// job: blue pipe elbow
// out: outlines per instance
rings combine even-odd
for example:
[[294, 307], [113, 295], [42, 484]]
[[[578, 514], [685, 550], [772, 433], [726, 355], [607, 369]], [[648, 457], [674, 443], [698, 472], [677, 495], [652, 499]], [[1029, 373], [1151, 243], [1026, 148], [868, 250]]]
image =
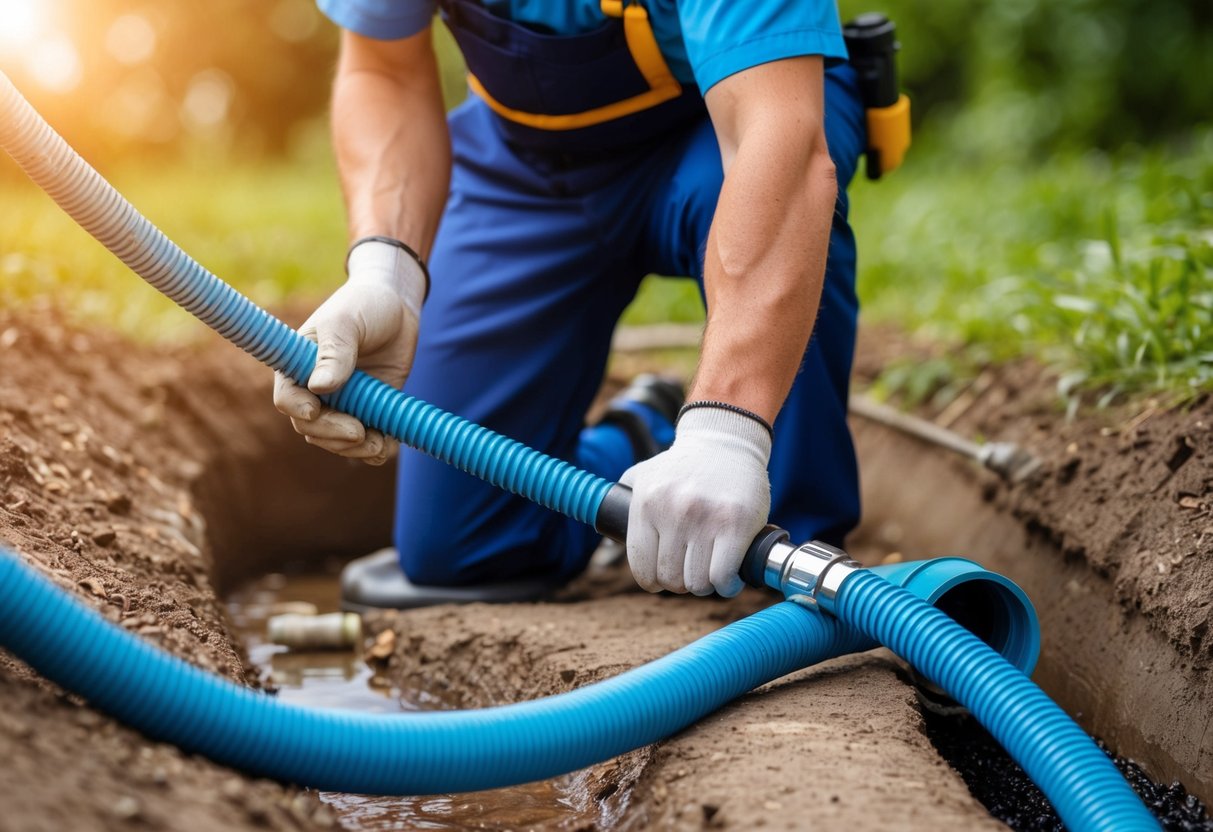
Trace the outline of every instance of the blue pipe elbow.
[[1034, 606], [1021, 588], [1008, 578], [988, 570], [976, 562], [961, 557], [945, 557], [877, 566], [868, 570], [943, 611], [991, 647], [1026, 676], [1031, 676], [1040, 654], [1040, 625]]

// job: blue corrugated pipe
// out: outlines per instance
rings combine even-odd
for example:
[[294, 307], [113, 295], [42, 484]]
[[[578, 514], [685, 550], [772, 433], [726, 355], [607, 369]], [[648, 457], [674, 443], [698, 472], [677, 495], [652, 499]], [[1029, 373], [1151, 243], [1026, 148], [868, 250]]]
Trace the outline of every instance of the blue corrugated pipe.
[[[579, 769], [667, 737], [755, 687], [830, 658], [879, 646], [870, 637], [817, 610], [787, 600], [718, 630], [669, 655], [615, 677], [567, 693], [518, 704], [479, 710], [387, 715], [303, 708], [253, 691], [177, 659], [111, 623], [0, 547], [0, 645], [60, 686], [148, 735], [253, 774], [327, 790], [380, 794], [419, 794], [486, 789], [536, 780]], [[888, 573], [915, 595], [934, 602], [959, 583], [980, 587], [1006, 611], [998, 620], [1004, 632], [1035, 631], [1037, 624], [1031, 605], [1015, 585], [969, 561], [944, 559]], [[1030, 671], [1037, 656], [1018, 636], [1003, 636], [996, 644], [1025, 671]]]
[[960, 703], [997, 739], [1050, 799], [1067, 828], [1074, 830], [1158, 830], [1158, 824], [1103, 751], [1030, 679], [941, 612], [867, 570], [858, 570], [840, 585], [833, 612], [843, 621], [896, 653]]
[[659, 660], [598, 683], [544, 699], [480, 710], [387, 715], [302, 708], [238, 685], [174, 658], [109, 622], [32, 571], [10, 553], [0, 555], [0, 644], [52, 681], [149, 736], [253, 774], [327, 790], [377, 794], [422, 794], [485, 789], [532, 781], [579, 769], [669, 736], [752, 688], [831, 657], [875, 645], [834, 618], [783, 602], [719, 630]]
[[[1073, 830], [1157, 829], [1157, 825], [1107, 759], [1060, 709], [999, 655], [938, 610], [867, 571], [857, 571], [839, 587], [835, 618], [782, 603], [703, 639], [680, 652], [607, 682], [547, 700], [488, 710], [409, 718], [306, 711], [266, 699], [169, 657], [105, 622], [6, 554], [0, 557], [0, 642], [48, 677], [143, 730], [242, 769], [325, 788], [352, 791], [427, 792], [472, 789], [534, 779], [577, 768], [671, 733], [755, 685], [871, 639], [891, 647], [973, 712], [1026, 768]], [[304, 382], [314, 365], [316, 347], [196, 263], [145, 219], [63, 141], [0, 72], [0, 146], [83, 227], [156, 288], [264, 363]], [[613, 484], [400, 392], [360, 372], [327, 402], [381, 431], [494, 484], [586, 523], [595, 524]], [[64, 622], [72, 621], [73, 637], [64, 638]], [[662, 722], [648, 721], [647, 713], [660, 713]]]

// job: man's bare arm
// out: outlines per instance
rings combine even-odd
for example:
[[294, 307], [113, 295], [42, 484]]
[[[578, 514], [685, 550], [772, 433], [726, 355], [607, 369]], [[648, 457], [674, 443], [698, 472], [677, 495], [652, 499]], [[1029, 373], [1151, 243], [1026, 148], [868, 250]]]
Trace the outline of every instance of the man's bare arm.
[[351, 241], [368, 235], [385, 235], [404, 241], [427, 259], [447, 196], [451, 165], [451, 151], [431, 33], [429, 29], [400, 41], [378, 41], [344, 31], [332, 102], [333, 137], [346, 203]]
[[691, 394], [693, 399], [720, 400], [746, 408], [773, 422], [790, 389], [807, 344], [819, 305], [837, 186], [823, 130], [823, 60], [819, 57], [801, 57], [760, 65], [722, 80], [705, 97], [721, 148], [725, 177], [705, 253], [705, 281], [709, 312], [699, 368]]
[[[817, 314], [837, 186], [823, 131], [823, 71], [821, 58], [795, 58], [758, 66], [726, 78], [707, 92], [707, 103], [720, 143], [725, 176], [704, 258], [709, 315], [699, 366], [690, 399], [738, 405], [772, 423], [791, 388]], [[684, 412], [671, 448], [629, 469], [621, 480], [633, 488], [627, 540], [628, 561], [639, 584], [646, 589], [731, 596], [743, 589], [738, 570], [748, 544], [767, 521], [770, 509], [769, 463], [773, 437], [759, 422], [728, 408], [701, 407]]]

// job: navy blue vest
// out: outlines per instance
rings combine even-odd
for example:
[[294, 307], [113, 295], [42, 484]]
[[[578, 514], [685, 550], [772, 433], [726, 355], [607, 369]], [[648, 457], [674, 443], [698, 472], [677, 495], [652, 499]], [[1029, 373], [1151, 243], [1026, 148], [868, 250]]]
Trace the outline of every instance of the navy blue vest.
[[[658, 91], [650, 84], [632, 51], [622, 18], [608, 18], [602, 25], [586, 33], [571, 35], [548, 34], [500, 17], [471, 0], [439, 0], [443, 18], [458, 43], [468, 67], [472, 90], [484, 97], [494, 111], [504, 138], [511, 143], [529, 149], [570, 153], [610, 151], [638, 145], [704, 116], [707, 110], [696, 87], [672, 81]], [[641, 27], [648, 27], [647, 16], [638, 8]]]

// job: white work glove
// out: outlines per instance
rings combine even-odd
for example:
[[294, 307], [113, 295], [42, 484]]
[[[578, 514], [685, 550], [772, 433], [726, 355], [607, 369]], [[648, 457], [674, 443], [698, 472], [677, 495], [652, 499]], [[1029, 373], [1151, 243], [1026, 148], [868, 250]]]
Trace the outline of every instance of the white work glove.
[[684, 412], [677, 426], [675, 441], [668, 450], [630, 468], [619, 481], [632, 487], [626, 546], [630, 566], [638, 585], [651, 592], [666, 590], [703, 596], [715, 591], [728, 598], [739, 593], [744, 585], [738, 574], [747, 547], [767, 522], [770, 509], [770, 488], [767, 467], [771, 451], [771, 436], [764, 425], [750, 417], [718, 407], [697, 407]]
[[419, 263], [405, 251], [389, 243], [373, 240], [356, 244], [348, 258], [348, 281], [323, 303], [300, 328], [300, 333], [318, 343], [318, 360], [305, 389], [281, 373], [275, 374], [274, 403], [278, 410], [291, 418], [294, 428], [308, 443], [343, 456], [360, 459], [379, 466], [396, 454], [398, 442], [375, 430], [366, 429], [358, 419], [322, 405], [317, 395], [337, 391], [349, 378], [356, 367], [400, 389], [411, 369], [417, 343], [420, 311], [427, 287], [426, 275]]

